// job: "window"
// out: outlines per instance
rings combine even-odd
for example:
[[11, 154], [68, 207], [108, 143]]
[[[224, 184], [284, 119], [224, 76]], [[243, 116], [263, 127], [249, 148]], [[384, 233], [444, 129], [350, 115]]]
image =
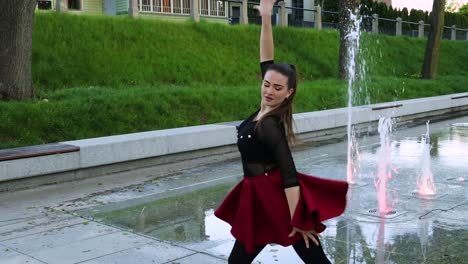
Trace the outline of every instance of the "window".
[[81, 10], [81, 0], [68, 0], [68, 9], [71, 10]]
[[152, 1], [152, 10], [150, 6], [149, 5], [146, 9], [144, 3], [147, 1], [150, 3], [150, 0], [140, 0], [143, 4], [143, 8], [142, 11], [159, 13], [186, 14], [190, 14], [191, 10], [190, 8], [191, 4], [190, 0], [151, 0]]
[[297, 9], [293, 9], [292, 14], [292, 19], [297, 21], [302, 21], [304, 17], [303, 8], [304, 8], [303, 1], [304, 0], [293, 0], [292, 3], [292, 7], [296, 8]]
[[153, 12], [162, 12], [161, 7], [161, 3], [160, 1], [162, 0], [151, 0], [153, 1], [152, 5], [153, 3]]
[[139, 7], [141, 11], [143, 11], [150, 12], [151, 10], [151, 4], [150, 0], [142, 0], [138, 1], [139, 6], [141, 2], [141, 6]]
[[181, 14], [182, 10], [182, 5], [181, 7], [182, 2], [178, 0], [173, 0], [173, 13], [177, 14]]
[[191, 14], [191, 1], [189, 0], [182, 0], [182, 13], [185, 14]]
[[171, 1], [169, 0], [162, 0], [162, 5], [164, 14], [165, 13], [171, 13]]
[[52, 1], [50, 0], [39, 0], [37, 1], [38, 7], [38, 9], [43, 10], [48, 10], [52, 9]]
[[222, 17], [226, 16], [225, 11], [225, 4], [223, 1], [217, 0], [200, 0], [200, 13], [201, 15], [212, 16]]
[[208, 4], [209, 0], [200, 0], [199, 4], [200, 14], [203, 15], [208, 15], [209, 10], [208, 8]]

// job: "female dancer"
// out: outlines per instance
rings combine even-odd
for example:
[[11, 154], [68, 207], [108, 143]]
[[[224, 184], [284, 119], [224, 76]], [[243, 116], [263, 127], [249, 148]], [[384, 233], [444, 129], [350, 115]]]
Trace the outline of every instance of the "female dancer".
[[272, 9], [276, 0], [261, 0], [258, 9], [262, 18], [262, 25], [260, 39], [260, 62], [263, 80], [261, 91], [261, 107], [238, 126], [238, 145], [241, 155], [244, 174], [244, 178], [228, 195], [214, 214], [232, 226], [231, 232], [236, 240], [229, 258], [229, 264], [250, 264], [267, 244], [273, 243], [285, 246], [293, 245], [294, 250], [305, 263], [330, 263], [321, 246], [317, 233], [322, 232], [326, 227], [320, 222], [339, 215], [344, 211], [346, 202], [347, 182], [341, 181], [329, 180], [297, 173], [288, 143], [294, 140], [292, 125], [292, 104], [297, 88], [296, 68], [289, 64], [275, 64], [271, 18]]

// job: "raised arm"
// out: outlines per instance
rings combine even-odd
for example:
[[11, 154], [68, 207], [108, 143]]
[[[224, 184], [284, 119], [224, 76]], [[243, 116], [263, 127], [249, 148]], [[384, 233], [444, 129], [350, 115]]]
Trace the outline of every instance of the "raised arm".
[[273, 6], [276, 0], [260, 0], [260, 4], [257, 8], [260, 14], [262, 21], [261, 33], [260, 38], [260, 62], [269, 61], [274, 60], [274, 49], [273, 38], [271, 18]]

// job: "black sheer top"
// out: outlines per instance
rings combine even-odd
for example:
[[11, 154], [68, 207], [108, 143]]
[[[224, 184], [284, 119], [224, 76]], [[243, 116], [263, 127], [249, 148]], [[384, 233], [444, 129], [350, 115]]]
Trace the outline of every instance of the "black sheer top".
[[[284, 189], [298, 185], [297, 173], [290, 149], [288, 143], [284, 127], [279, 118], [275, 116], [270, 116], [264, 119], [256, 129], [257, 121], [254, 120], [260, 110], [258, 110], [245, 120], [237, 127], [238, 133], [238, 138], [237, 143], [241, 156], [244, 174], [246, 177], [250, 177], [260, 175], [268, 175], [268, 171], [279, 168], [283, 177], [283, 183]], [[269, 66], [275, 62], [272, 61], [261, 62], [262, 78], [263, 78]]]

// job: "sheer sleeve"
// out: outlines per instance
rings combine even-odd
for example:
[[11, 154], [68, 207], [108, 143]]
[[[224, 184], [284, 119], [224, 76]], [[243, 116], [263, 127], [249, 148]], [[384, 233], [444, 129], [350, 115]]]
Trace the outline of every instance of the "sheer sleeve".
[[273, 60], [268, 60], [270, 61], [264, 61], [260, 63], [260, 65], [262, 76], [262, 80], [264, 77], [266, 72], [271, 65], [275, 63], [274, 62]]
[[287, 140], [284, 129], [283, 125], [279, 121], [277, 117], [270, 116], [261, 121], [258, 134], [261, 141], [266, 145], [267, 151], [271, 151], [276, 162], [280, 169], [283, 179], [283, 187], [287, 188], [299, 185], [298, 182], [297, 172]]

